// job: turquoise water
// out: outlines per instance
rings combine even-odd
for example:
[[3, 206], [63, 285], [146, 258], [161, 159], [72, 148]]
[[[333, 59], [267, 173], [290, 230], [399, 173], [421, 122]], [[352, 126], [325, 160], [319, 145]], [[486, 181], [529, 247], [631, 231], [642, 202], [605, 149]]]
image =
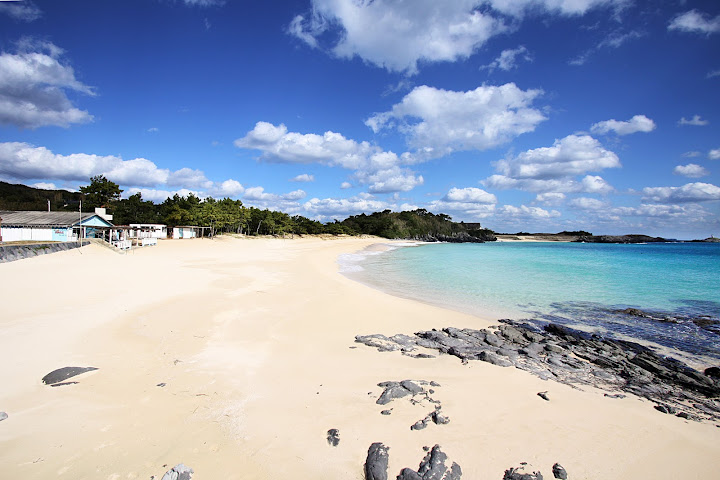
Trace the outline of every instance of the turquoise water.
[[[624, 245], [540, 242], [534, 243], [497, 242], [481, 244], [425, 244], [392, 249], [383, 253], [371, 252], [342, 259], [350, 276], [389, 293], [484, 316], [557, 322], [601, 333], [647, 340], [669, 347], [720, 358], [720, 326], [711, 324], [720, 317], [720, 244], [690, 243]], [[639, 308], [664, 321], [648, 320], [616, 312], [627, 307]]]

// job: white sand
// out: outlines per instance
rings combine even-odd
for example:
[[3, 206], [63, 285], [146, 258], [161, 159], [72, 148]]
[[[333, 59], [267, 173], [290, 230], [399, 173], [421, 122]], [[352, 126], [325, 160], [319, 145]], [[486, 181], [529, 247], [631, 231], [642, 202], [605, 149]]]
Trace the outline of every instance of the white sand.
[[[0, 409], [10, 416], [0, 423], [0, 479], [156, 479], [180, 461], [195, 469], [194, 479], [360, 479], [368, 445], [379, 440], [390, 447], [390, 479], [404, 467], [416, 468], [424, 454], [422, 447], [437, 444], [463, 468], [463, 479], [501, 479], [505, 469], [525, 461], [552, 479], [551, 466], [559, 461], [573, 479], [716, 479], [720, 470], [720, 427], [692, 422], [655, 412], [651, 403], [634, 398], [608, 399], [592, 388], [582, 391], [538, 379], [522, 371], [476, 362], [464, 365], [454, 356], [415, 360], [395, 352], [381, 353], [353, 342], [355, 334], [383, 333], [388, 335], [449, 326], [482, 328], [490, 321], [386, 295], [337, 274], [337, 256], [378, 242], [372, 239], [237, 240], [228, 239], [165, 241], [156, 246], [122, 256], [96, 246], [0, 265]], [[382, 380], [431, 379], [441, 383], [434, 394], [452, 423], [412, 432], [408, 427], [431, 411], [433, 406], [399, 399], [386, 406], [375, 405]], [[95, 366], [100, 370], [75, 377], [78, 384], [52, 388], [41, 383], [42, 376], [63, 366]], [[330, 447], [325, 438], [328, 428], [340, 429], [340, 446]], [[540, 399], [535, 393], [548, 390], [551, 402]], [[385, 408], [393, 408], [392, 416], [379, 415]]]

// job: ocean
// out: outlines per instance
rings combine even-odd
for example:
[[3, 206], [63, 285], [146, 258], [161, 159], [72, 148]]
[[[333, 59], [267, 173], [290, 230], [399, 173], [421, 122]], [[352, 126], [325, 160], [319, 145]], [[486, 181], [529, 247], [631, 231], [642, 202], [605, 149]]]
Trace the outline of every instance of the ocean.
[[[374, 248], [340, 258], [341, 271], [349, 277], [388, 293], [484, 317], [524, 320], [540, 325], [551, 322], [615, 338], [635, 340], [664, 349], [681, 357], [685, 355], [702, 360], [720, 359], [720, 244], [700, 243], [628, 244], [594, 244], [547, 242], [490, 242], [482, 244], [394, 244], [385, 248]], [[650, 314], [651, 319], [619, 312], [627, 308], [635, 308]], [[450, 326], [439, 323], [438, 328]]]

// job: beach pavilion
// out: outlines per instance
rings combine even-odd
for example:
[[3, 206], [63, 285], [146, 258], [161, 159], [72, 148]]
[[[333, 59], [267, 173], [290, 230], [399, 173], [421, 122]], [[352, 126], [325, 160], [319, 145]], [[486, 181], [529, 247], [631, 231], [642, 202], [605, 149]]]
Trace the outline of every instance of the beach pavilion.
[[48, 212], [42, 211], [0, 211], [0, 241], [5, 242], [28, 241], [50, 241], [69, 242], [78, 240], [78, 234], [82, 232], [82, 238], [101, 238], [110, 237], [110, 229], [114, 227], [100, 212], [88, 213], [57, 211]]

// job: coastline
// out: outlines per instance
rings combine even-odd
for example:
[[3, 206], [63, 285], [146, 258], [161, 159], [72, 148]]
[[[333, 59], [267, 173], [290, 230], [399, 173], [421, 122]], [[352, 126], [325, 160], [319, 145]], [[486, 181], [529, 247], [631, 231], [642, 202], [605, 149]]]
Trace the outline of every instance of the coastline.
[[[170, 241], [123, 257], [96, 246], [0, 265], [4, 315], [0, 323], [0, 360], [4, 364], [0, 408], [10, 416], [0, 423], [0, 475], [10, 478], [157, 478], [180, 461], [194, 468], [197, 478], [362, 478], [362, 467], [369, 444], [381, 441], [390, 447], [389, 474], [393, 477], [404, 467], [415, 467], [424, 454], [422, 446], [440, 444], [451, 459], [461, 465], [465, 478], [500, 479], [504, 470], [526, 460], [547, 475], [552, 464], [559, 461], [573, 478], [711, 478], [720, 466], [720, 427], [663, 415], [638, 398], [609, 399], [595, 389], [580, 390], [533, 377], [523, 371], [477, 362], [463, 365], [453, 356], [419, 360], [391, 352], [381, 353], [353, 342], [355, 335], [407, 333], [446, 326], [484, 328], [497, 322], [385, 294], [338, 274], [337, 257], [386, 240], [373, 238], [241, 240], [221, 237], [215, 240]], [[391, 416], [380, 415], [378, 382], [407, 379], [439, 382], [436, 395], [452, 422], [413, 432], [407, 427], [427, 413], [427, 406], [395, 401]], [[78, 384], [52, 388], [39, 382], [46, 373], [63, 366], [93, 366], [100, 369], [77, 377]], [[339, 429], [340, 445], [329, 446], [325, 437], [329, 428]], [[546, 403], [535, 394], [549, 389], [552, 401]], [[48, 287], [38, 288], [42, 278], [54, 278]]]

